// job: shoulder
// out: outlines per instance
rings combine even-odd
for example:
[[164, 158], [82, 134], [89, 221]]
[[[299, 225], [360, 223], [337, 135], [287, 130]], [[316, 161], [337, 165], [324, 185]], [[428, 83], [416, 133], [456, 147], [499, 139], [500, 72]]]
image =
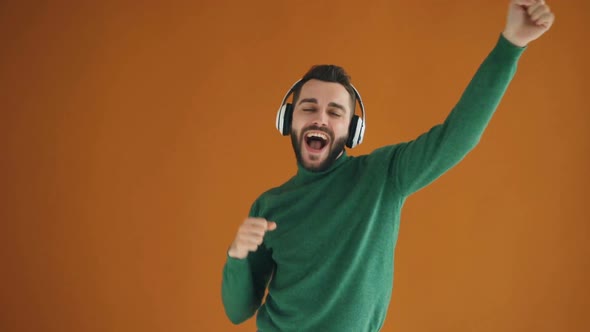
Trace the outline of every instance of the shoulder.
[[269, 197], [279, 194], [280, 194], [286, 190], [288, 190], [294, 185], [296, 176], [292, 176], [290, 179], [280, 185], [271, 188], [265, 191], [259, 196], [258, 200], [262, 200]]
[[377, 164], [377, 165], [385, 162], [389, 162], [395, 159], [398, 154], [402, 151], [407, 143], [397, 143], [399, 144], [388, 145], [380, 147], [374, 150], [368, 154], [355, 157], [356, 162], [369, 166]]
[[271, 188], [264, 191], [260, 194], [252, 204], [251, 212], [255, 212], [259, 210], [260, 207], [264, 205], [264, 201], [265, 203], [270, 198], [281, 194], [293, 186], [295, 175], [288, 180], [282, 184]]

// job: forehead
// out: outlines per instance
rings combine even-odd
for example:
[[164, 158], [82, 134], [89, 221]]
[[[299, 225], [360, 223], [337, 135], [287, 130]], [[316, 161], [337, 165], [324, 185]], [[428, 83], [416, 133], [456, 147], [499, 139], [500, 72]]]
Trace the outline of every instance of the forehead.
[[302, 87], [300, 93], [299, 100], [310, 98], [316, 98], [320, 104], [334, 102], [343, 105], [348, 109], [351, 97], [345, 87], [338, 83], [332, 82], [327, 82], [313, 79], [306, 82]]

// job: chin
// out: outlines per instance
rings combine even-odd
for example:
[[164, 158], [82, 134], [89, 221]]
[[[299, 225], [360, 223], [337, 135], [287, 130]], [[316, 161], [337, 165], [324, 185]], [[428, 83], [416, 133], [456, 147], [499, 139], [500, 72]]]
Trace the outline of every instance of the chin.
[[311, 159], [309, 155], [305, 156], [302, 156], [302, 158], [300, 161], [301, 165], [306, 169], [313, 172], [318, 172], [323, 171], [330, 167], [332, 163], [328, 163], [327, 161], [328, 157], [324, 155], [318, 158]]
[[311, 162], [307, 161], [309, 162], [305, 162], [301, 165], [306, 169], [312, 171], [316, 171], [321, 170], [322, 166], [323, 166], [322, 162]]

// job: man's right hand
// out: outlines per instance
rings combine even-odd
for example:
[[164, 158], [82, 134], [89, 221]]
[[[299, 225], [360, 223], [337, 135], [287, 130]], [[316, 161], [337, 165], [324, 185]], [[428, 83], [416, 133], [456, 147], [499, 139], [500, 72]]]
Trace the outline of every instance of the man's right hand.
[[228, 255], [233, 258], [242, 259], [246, 258], [249, 252], [256, 251], [258, 247], [263, 241], [263, 239], [267, 231], [274, 231], [277, 227], [276, 222], [268, 221], [263, 218], [246, 218], [239, 228], [235, 239], [229, 248]]

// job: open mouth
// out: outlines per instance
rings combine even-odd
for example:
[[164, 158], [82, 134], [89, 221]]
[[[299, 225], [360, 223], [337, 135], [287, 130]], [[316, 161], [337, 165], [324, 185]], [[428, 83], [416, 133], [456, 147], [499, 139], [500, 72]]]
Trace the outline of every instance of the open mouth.
[[319, 131], [310, 131], [306, 133], [304, 138], [307, 145], [312, 150], [316, 150], [316, 152], [323, 150], [324, 147], [326, 147], [329, 141], [329, 137], [326, 133]]

